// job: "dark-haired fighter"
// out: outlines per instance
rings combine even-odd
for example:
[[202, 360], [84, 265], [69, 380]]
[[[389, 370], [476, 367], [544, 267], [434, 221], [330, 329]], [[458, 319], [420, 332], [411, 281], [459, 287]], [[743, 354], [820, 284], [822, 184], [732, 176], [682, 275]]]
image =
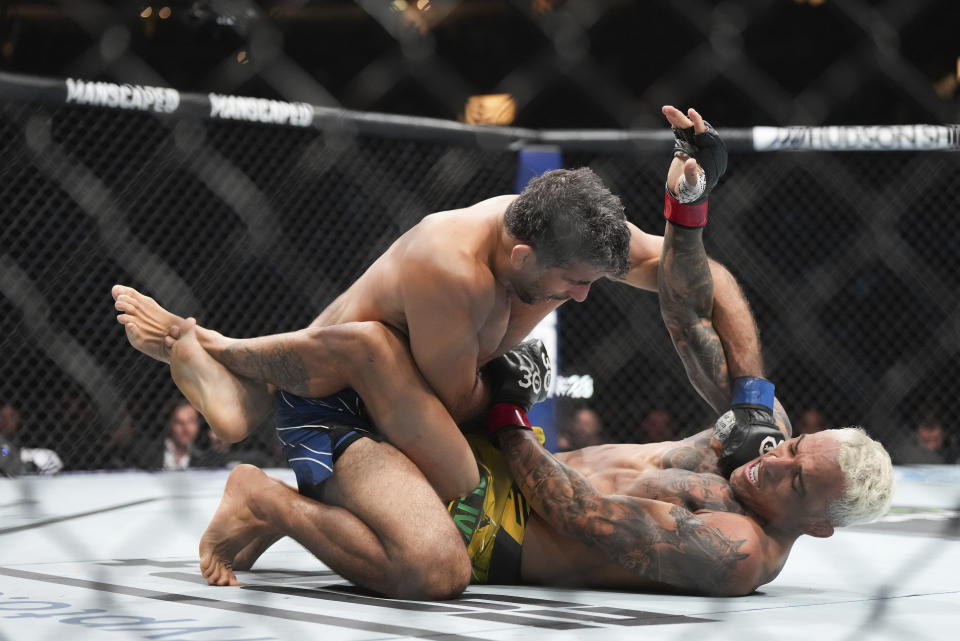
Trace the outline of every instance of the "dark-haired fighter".
[[[335, 461], [359, 437], [371, 435], [373, 425], [416, 464], [444, 499], [470, 492], [480, 480], [470, 450], [456, 424], [483, 412], [491, 396], [477, 368], [520, 342], [546, 315], [567, 300], [584, 301], [593, 282], [603, 277], [621, 278], [629, 272], [632, 234], [621, 204], [591, 169], [555, 170], [532, 180], [520, 196], [498, 196], [464, 209], [431, 214], [400, 237], [305, 330], [276, 336], [234, 341], [167, 312], [130, 287], [114, 286], [113, 293], [131, 344], [153, 357], [170, 362], [174, 380], [223, 441], [240, 441], [275, 412], [277, 429], [302, 492], [318, 497]], [[416, 367], [402, 370], [402, 364], [373, 362], [374, 355], [352, 354], [358, 358], [330, 360], [331, 352], [342, 354], [353, 348], [354, 333], [344, 324], [374, 320], [407, 339]], [[350, 374], [351, 387], [344, 389], [345, 368], [398, 367], [395, 375], [409, 385], [409, 394], [402, 399], [386, 398], [364, 376]], [[646, 259], [659, 240], [637, 231], [636, 248]], [[645, 285], [654, 284], [656, 265], [643, 264]], [[318, 380], [306, 374], [322, 369], [325, 375]], [[194, 358], [178, 358], [184, 350], [191, 350]]]
[[[670, 590], [726, 596], [746, 594], [777, 577], [794, 543], [801, 535], [830, 536], [835, 527], [871, 520], [885, 511], [892, 494], [892, 467], [884, 448], [856, 428], [836, 429], [788, 440], [766, 450], [766, 425], [775, 423], [789, 437], [788, 421], [759, 370], [731, 380], [727, 353], [711, 319], [713, 283], [698, 227], [705, 221], [687, 217], [684, 225], [669, 221], [660, 265], [659, 286], [662, 315], [692, 382], [718, 413], [733, 405], [716, 427], [683, 441], [637, 445], [603, 445], [554, 456], [544, 450], [535, 433], [518, 421], [500, 420], [489, 423], [489, 436], [500, 443], [502, 453], [491, 446], [486, 435], [471, 439], [482, 473], [482, 484], [470, 495], [449, 506], [466, 539], [475, 582]], [[219, 550], [229, 560], [250, 538], [298, 534], [299, 515], [318, 505], [247, 465], [233, 471], [216, 518], [234, 526], [234, 539]], [[526, 343], [486, 365], [483, 372], [505, 390], [513, 403], [526, 408], [539, 397], [532, 389], [521, 386], [534, 370], [543, 378], [548, 370], [546, 362]], [[369, 347], [409, 363], [409, 351], [402, 340], [388, 338], [385, 345]], [[364, 585], [393, 595], [390, 567], [382, 567], [383, 578]], [[380, 381], [385, 387], [403, 389], [387, 372]], [[339, 470], [330, 482], [340, 488], [349, 483]], [[753, 440], [753, 456], [740, 457], [751, 449], [730, 448]], [[420, 541], [430, 541], [434, 533], [424, 527]], [[433, 567], [428, 564], [411, 576], [418, 577]]]
[[[232, 340], [167, 312], [131, 288], [116, 286], [113, 293], [131, 345], [170, 365], [175, 382], [224, 440], [238, 441], [275, 409], [279, 419], [278, 431], [303, 493], [324, 500], [298, 512], [288, 531], [338, 572], [396, 595], [437, 596], [461, 591], [470, 575], [460, 556], [463, 547], [442, 506], [417, 467], [444, 499], [468, 493], [480, 479], [473, 453], [454, 423], [485, 408], [492, 397], [477, 367], [508, 351], [547, 314], [567, 299], [584, 300], [593, 281], [605, 275], [653, 291], [663, 241], [627, 223], [620, 203], [590, 170], [559, 170], [535, 179], [520, 196], [500, 196], [465, 209], [431, 215], [401, 237], [305, 331], [256, 339]], [[268, 544], [268, 536], [248, 538], [242, 550], [236, 550], [235, 522], [214, 518], [200, 561], [210, 583], [235, 582], [230, 566], [242, 567]], [[717, 286], [712, 318], [728, 342], [754, 347], [732, 351], [736, 354], [759, 354], [751, 315], [733, 278], [720, 266], [711, 264]], [[670, 180], [696, 184], [700, 175], [694, 160], [672, 164]], [[702, 118], [691, 110], [690, 117], [670, 107], [663, 110], [673, 126], [703, 128]], [[376, 347], [398, 337], [409, 342], [412, 363]], [[385, 394], [377, 379], [382, 371], [405, 384], [400, 397]], [[363, 438], [373, 423], [409, 460], [388, 445]], [[426, 576], [410, 572], [428, 560], [442, 571]], [[431, 530], [430, 544], [417, 545], [422, 528]], [[418, 514], [416, 522], [389, 516], [393, 514]], [[326, 481], [335, 462], [340, 478]], [[395, 580], [382, 578], [386, 567]], [[507, 405], [498, 420], [511, 415]]]

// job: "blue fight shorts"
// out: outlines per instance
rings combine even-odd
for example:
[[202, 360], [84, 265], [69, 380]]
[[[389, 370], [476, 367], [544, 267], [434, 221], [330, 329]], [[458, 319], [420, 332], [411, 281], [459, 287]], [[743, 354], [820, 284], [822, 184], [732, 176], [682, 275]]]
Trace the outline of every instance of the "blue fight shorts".
[[332, 474], [334, 464], [341, 454], [356, 440], [366, 437], [380, 441], [381, 437], [374, 432], [362, 401], [353, 389], [347, 388], [331, 396], [320, 398], [305, 398], [282, 390], [277, 392], [275, 406], [276, 431], [289, 465], [295, 473], [300, 494], [317, 499], [322, 499], [322, 485]]

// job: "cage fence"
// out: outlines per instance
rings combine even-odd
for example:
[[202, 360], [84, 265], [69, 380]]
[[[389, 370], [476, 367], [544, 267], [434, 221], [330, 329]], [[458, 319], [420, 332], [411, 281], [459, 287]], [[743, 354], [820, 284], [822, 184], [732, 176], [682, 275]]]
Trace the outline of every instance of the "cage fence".
[[[807, 9], [796, 2], [696, 4], [709, 17], [690, 20], [690, 49], [678, 62], [660, 53], [640, 71], [608, 66], [610, 44], [591, 39], [599, 25], [630, 21], [635, 3], [506, 2], [534, 36], [522, 62], [492, 59], [520, 114], [541, 114], [552, 99], [577, 106], [616, 130], [579, 131], [475, 127], [452, 122], [350, 111], [282, 44], [292, 28], [281, 5], [267, 9], [253, 2], [170, 3], [174, 10], [200, 7], [196, 34], [214, 28], [222, 51], [204, 85], [168, 89], [173, 68], [144, 54], [145, 23], [143, 3], [82, 1], [50, 3], [63, 11], [73, 51], [38, 77], [3, 73], [0, 88], [0, 401], [9, 409], [0, 419], [22, 447], [54, 450], [68, 471], [159, 467], [165, 429], [178, 394], [166, 368], [131, 349], [115, 321], [109, 290], [112, 283], [132, 284], [171, 309], [231, 336], [256, 336], [304, 327], [398, 236], [431, 212], [461, 207], [514, 190], [518, 149], [529, 144], [557, 146], [567, 167], [590, 166], [623, 199], [629, 219], [647, 232], [662, 233], [662, 185], [669, 154], [669, 133], [657, 128], [661, 102], [705, 103], [731, 144], [730, 170], [711, 199], [707, 252], [735, 273], [757, 316], [767, 373], [797, 425], [818, 413], [825, 426], [862, 424], [894, 453], [906, 448], [918, 421], [939, 420], [947, 430], [949, 463], [960, 457], [959, 426], [960, 237], [951, 218], [960, 208], [960, 158], [956, 128], [777, 129], [784, 150], [763, 149], [768, 132], [747, 128], [732, 96], [749, 96], [761, 118], [780, 124], [882, 124], [878, 102], [894, 102], [907, 120], [917, 114], [941, 124], [957, 116], [955, 106], [920, 87], [926, 79], [883, 34], [916, 44], [917, 25], [951, 8], [932, 0], [904, 3], [833, 2], [829, 28], [850, 35], [849, 44], [817, 73], [776, 74], [773, 61], [754, 56], [759, 42]], [[660, 318], [656, 295], [601, 281], [585, 303], [564, 305], [558, 323], [564, 391], [558, 402], [558, 426], [574, 447], [579, 410], [589, 407], [610, 442], [655, 440], [696, 431], [713, 420], [709, 408], [692, 391]], [[340, 94], [374, 111], [389, 96], [414, 83], [411, 105], [448, 117], [457, 114], [473, 88], [443, 56], [445, 41], [428, 28], [461, 10], [483, 17], [479, 2], [433, 2], [435, 14], [415, 13], [414, 3], [334, 2], [323, 11], [357, 12], [382, 28], [365, 67], [347, 65], [331, 81]], [[267, 429], [230, 455], [266, 465], [282, 463]], [[689, 17], [666, 2], [650, 4], [666, 23]], [[5, 31], [30, 28], [16, 6], [7, 8]], [[558, 74], [572, 80], [576, 96], [544, 80]], [[884, 622], [880, 611], [850, 638]], [[199, 448], [211, 453], [216, 446], [202, 433]], [[571, 124], [559, 118], [536, 118], [547, 126]], [[237, 98], [247, 91], [272, 100]], [[624, 47], [641, 38], [623, 35]]]
[[[1, 130], [9, 159], [2, 167], [3, 237], [3, 399], [20, 412], [24, 446], [55, 449], [69, 470], [148, 464], [131, 453], [156, 450], [175, 391], [166, 368], [131, 350], [115, 320], [108, 289], [119, 281], [143, 290], [174, 311], [231, 336], [254, 336], [303, 328], [396, 238], [430, 212], [466, 206], [490, 196], [514, 191], [518, 145], [549, 142], [563, 146], [565, 166], [590, 166], [622, 198], [631, 221], [648, 232], [663, 233], [660, 202], [669, 146], [664, 135], [580, 132], [514, 130], [491, 132], [461, 124], [453, 130], [421, 120], [410, 134], [396, 118], [370, 126], [373, 116], [342, 111], [335, 126], [321, 116], [312, 128], [104, 107], [123, 87], [108, 83], [46, 81], [44, 99], [4, 101]], [[748, 151], [748, 133], [731, 129], [731, 168], [712, 199], [713, 222], [706, 234], [707, 251], [736, 275], [752, 304], [761, 333], [767, 372], [795, 421], [803, 410], [817, 409], [827, 425], [863, 424], [892, 449], [921, 415], [953, 416], [956, 394], [958, 238], [949, 222], [958, 194], [957, 154], [941, 151]], [[581, 408], [591, 408], [611, 442], [655, 440], [700, 429], [712, 420], [709, 408], [692, 392], [659, 317], [658, 298], [615, 282], [600, 282], [585, 303], [564, 305], [559, 318], [560, 379], [590, 381], [561, 391], [559, 424], [565, 430]], [[281, 103], [247, 100], [226, 117], [270, 119]], [[7, 95], [39, 80], [6, 75]], [[955, 145], [956, 130], [930, 127], [943, 133], [942, 146]], [[272, 456], [271, 439], [247, 445]], [[202, 96], [184, 95], [181, 100], [199, 110]]]

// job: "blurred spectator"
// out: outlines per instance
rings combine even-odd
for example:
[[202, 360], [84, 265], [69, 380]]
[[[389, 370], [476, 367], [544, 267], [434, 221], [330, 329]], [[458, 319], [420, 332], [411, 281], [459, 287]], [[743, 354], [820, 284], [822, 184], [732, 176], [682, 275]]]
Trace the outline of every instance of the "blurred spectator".
[[163, 434], [162, 445], [154, 445], [147, 461], [147, 467], [167, 471], [188, 469], [195, 457], [201, 454], [196, 445], [200, 424], [200, 415], [185, 398], [178, 398], [167, 405], [167, 410], [164, 414], [166, 422]]
[[0, 455], [6, 450], [4, 458], [10, 457], [4, 467], [4, 475], [14, 476], [21, 473], [28, 474], [52, 475], [57, 473], [63, 469], [63, 463], [57, 453], [50, 449], [22, 447], [18, 444], [23, 436], [21, 415], [15, 405], [9, 402], [1, 402], [0, 407]]
[[952, 463], [956, 461], [957, 453], [948, 434], [938, 416], [930, 412], [922, 415], [908, 435], [903, 436], [901, 441], [893, 447], [890, 451], [893, 462], [898, 465]]
[[662, 408], [654, 408], [649, 411], [641, 422], [638, 435], [638, 442], [643, 443], [647, 443], [660, 442], [673, 440], [677, 437], [671, 413], [667, 410]]
[[802, 410], [793, 423], [794, 427], [794, 435], [797, 436], [801, 434], [812, 434], [826, 429], [825, 419], [823, 414], [816, 406], [808, 406]]
[[20, 421], [20, 416], [18, 411], [14, 405], [8, 402], [0, 402], [0, 436], [4, 436], [11, 439], [19, 429]]
[[7, 403], [0, 403], [0, 477], [15, 477], [20, 475], [22, 471], [22, 465], [19, 448], [12, 440], [12, 436], [19, 422], [19, 418], [14, 407]]
[[56, 429], [49, 432], [65, 442], [75, 444], [66, 463], [68, 470], [82, 470], [97, 469], [100, 456], [105, 426], [97, 408], [88, 395], [76, 390], [65, 390], [60, 398], [61, 411], [56, 421]]
[[133, 419], [129, 412], [125, 412], [123, 418], [113, 429], [108, 432], [103, 439], [97, 455], [96, 468], [108, 470], [130, 469], [150, 467], [144, 460], [144, 453], [143, 444], [137, 437]]
[[557, 441], [558, 448], [561, 452], [590, 446], [604, 444], [610, 442], [604, 431], [602, 420], [598, 413], [589, 407], [582, 407], [575, 410], [562, 425]]

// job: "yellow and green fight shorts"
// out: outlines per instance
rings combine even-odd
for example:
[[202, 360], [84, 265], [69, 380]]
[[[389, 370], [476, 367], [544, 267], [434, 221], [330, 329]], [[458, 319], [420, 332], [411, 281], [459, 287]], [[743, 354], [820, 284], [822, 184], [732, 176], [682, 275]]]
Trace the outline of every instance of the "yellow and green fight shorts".
[[[467, 546], [472, 565], [472, 584], [516, 584], [520, 583], [521, 551], [530, 510], [526, 500], [513, 480], [501, 451], [493, 445], [485, 434], [468, 434], [467, 438], [478, 464], [481, 480], [476, 489], [468, 495], [450, 502], [448, 509]], [[533, 429], [543, 444], [545, 434], [538, 426]]]

